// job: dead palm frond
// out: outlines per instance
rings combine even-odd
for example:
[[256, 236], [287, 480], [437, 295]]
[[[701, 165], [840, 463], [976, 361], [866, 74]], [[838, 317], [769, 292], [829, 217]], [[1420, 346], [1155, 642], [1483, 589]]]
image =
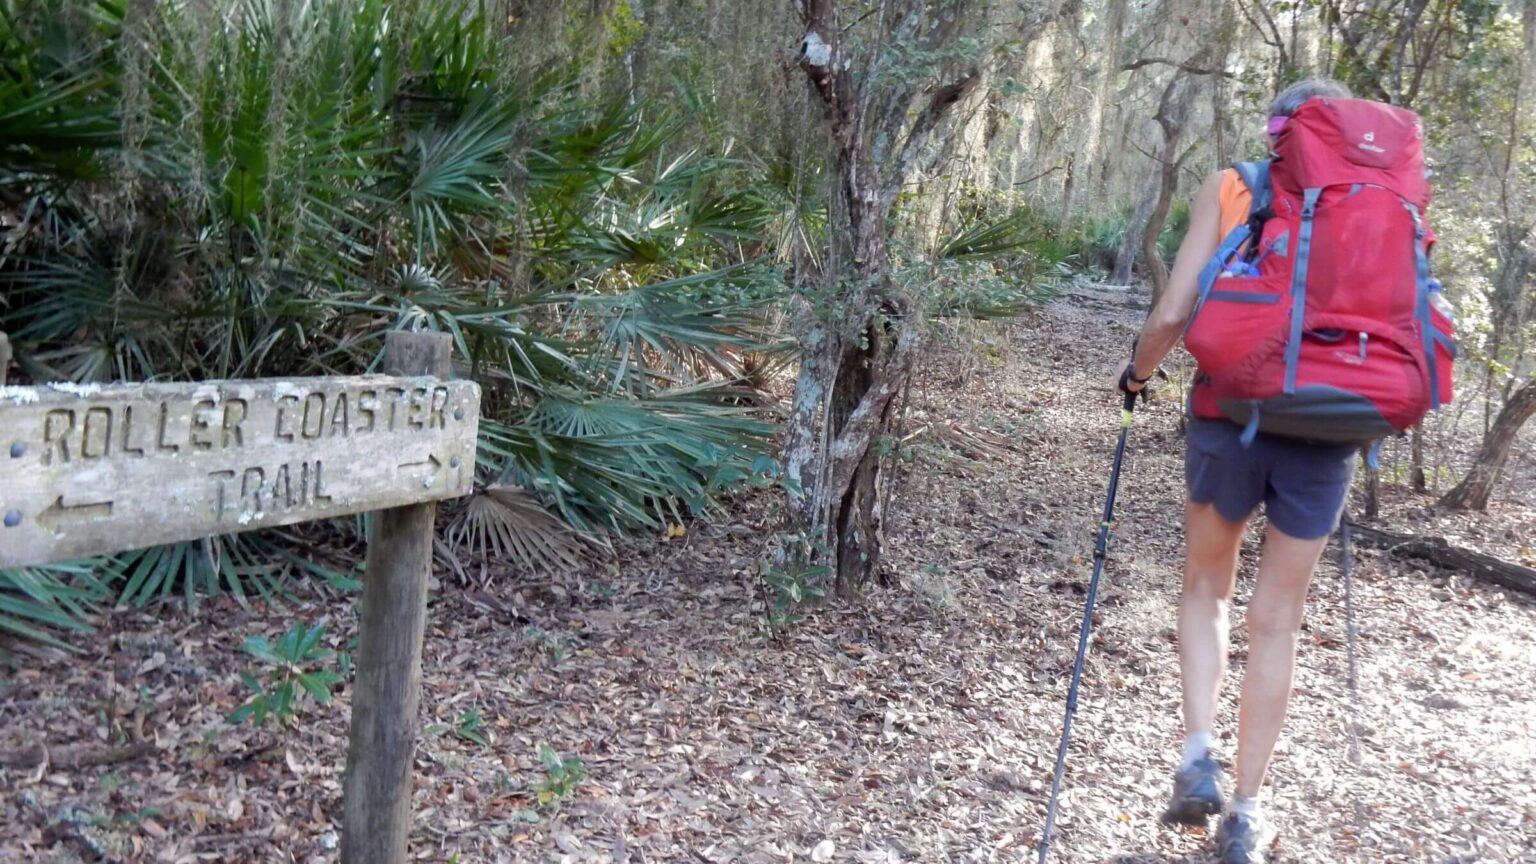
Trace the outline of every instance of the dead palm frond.
[[[457, 505], [443, 532], [444, 543], [461, 565], [465, 558], [478, 565], [479, 577], [476, 581], [484, 585], [493, 571], [512, 568], [557, 575], [577, 571], [590, 562], [594, 554], [608, 552], [608, 544], [596, 535], [578, 531], [550, 513], [529, 490], [514, 485], [495, 485], [476, 492]], [[457, 571], [467, 578], [468, 569], [461, 566]]]

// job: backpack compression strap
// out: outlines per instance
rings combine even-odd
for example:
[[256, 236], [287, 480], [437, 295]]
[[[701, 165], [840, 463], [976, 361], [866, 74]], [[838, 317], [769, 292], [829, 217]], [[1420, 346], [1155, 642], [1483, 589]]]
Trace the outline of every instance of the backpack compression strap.
[[1270, 164], [1268, 160], [1234, 163], [1234, 168], [1252, 196], [1250, 214], [1257, 213], [1269, 207], [1271, 200], [1271, 189], [1269, 181]]
[[1435, 349], [1438, 340], [1443, 339], [1433, 324], [1430, 312], [1430, 269], [1424, 245], [1425, 231], [1421, 214], [1416, 206], [1405, 200], [1401, 202], [1410, 214], [1414, 224], [1413, 248], [1415, 257], [1416, 297], [1415, 315], [1423, 332], [1423, 347], [1429, 382], [1429, 389], [1432, 409], [1438, 410], [1442, 406], [1439, 397], [1439, 371]]
[[1248, 224], [1248, 235], [1253, 238], [1245, 255], [1245, 259], [1251, 261], [1257, 256], [1265, 222], [1274, 215], [1271, 207], [1272, 197], [1272, 190], [1270, 182], [1270, 162], [1266, 160], [1235, 163], [1234, 168], [1250, 193], [1251, 199]]

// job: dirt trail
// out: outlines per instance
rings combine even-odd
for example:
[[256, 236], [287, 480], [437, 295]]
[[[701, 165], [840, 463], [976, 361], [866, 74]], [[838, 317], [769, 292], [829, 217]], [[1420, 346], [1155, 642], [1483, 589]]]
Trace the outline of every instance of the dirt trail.
[[[885, 861], [1032, 862], [1119, 410], [1104, 383], [1139, 314], [1122, 294], [1070, 296], [925, 374], [908, 422], [910, 469], [896, 490], [889, 568], [897, 581], [857, 608], [830, 607], [774, 638], [764, 632], [756, 568], [771, 521], [770, 501], [743, 502], [735, 523], [691, 526], [685, 539], [628, 543], [610, 573], [573, 582], [444, 593], [432, 606], [426, 651], [425, 733], [419, 752], [413, 845], [421, 861]], [[1285, 833], [1279, 860], [1301, 862], [1536, 862], [1536, 605], [1528, 598], [1447, 577], [1408, 573], [1367, 557], [1357, 569], [1360, 700], [1351, 706], [1341, 584], [1331, 561], [1318, 576], [1303, 642], [1292, 716], [1273, 771], [1273, 808]], [[171, 609], [115, 619], [88, 644], [85, 663], [44, 667], [10, 681], [0, 697], [0, 751], [44, 739], [55, 745], [123, 732], [139, 713], [157, 748], [149, 759], [78, 771], [0, 768], [0, 860], [323, 861], [335, 858], [347, 692], [282, 736], [221, 723], [240, 698], [238, 645], [247, 633], [279, 631], [291, 617], [328, 618], [337, 644], [356, 626], [346, 601], [316, 598], [249, 618], [230, 605], [192, 618]], [[1074, 738], [1054, 862], [1201, 862], [1205, 837], [1156, 824], [1179, 738], [1173, 626], [1177, 585], [1182, 450], [1171, 396], [1138, 416]], [[587, 778], [552, 806], [538, 804], [540, 742], [584, 761]], [[489, 747], [452, 732], [467, 710], [483, 716]], [[1244, 637], [1235, 617], [1233, 667], [1242, 668]], [[1357, 710], [1362, 731], [1353, 765], [1349, 724]], [[1222, 735], [1233, 730], [1233, 693], [1226, 694]]]

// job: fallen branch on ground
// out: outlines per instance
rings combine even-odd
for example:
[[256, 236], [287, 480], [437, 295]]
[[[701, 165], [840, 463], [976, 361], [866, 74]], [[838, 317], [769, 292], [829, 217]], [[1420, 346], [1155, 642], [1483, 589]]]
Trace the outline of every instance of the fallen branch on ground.
[[152, 743], [140, 741], [128, 745], [117, 747], [94, 744], [63, 745], [51, 748], [41, 743], [17, 749], [0, 751], [0, 766], [26, 768], [34, 768], [45, 765], [55, 768], [71, 769], [116, 764], [137, 759], [153, 750]]
[[1481, 553], [1453, 546], [1443, 538], [1404, 535], [1364, 526], [1349, 521], [1352, 537], [1362, 544], [1383, 549], [1393, 554], [1427, 559], [1435, 564], [1464, 572], [1484, 580], [1536, 596], [1536, 570]]

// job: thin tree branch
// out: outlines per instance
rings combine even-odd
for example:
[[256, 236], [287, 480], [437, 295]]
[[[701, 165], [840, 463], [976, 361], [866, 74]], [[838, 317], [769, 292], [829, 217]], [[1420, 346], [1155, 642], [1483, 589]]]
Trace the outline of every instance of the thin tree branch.
[[880, 11], [880, 6], [873, 6], [867, 11], [842, 28], [841, 32], [844, 36], [856, 26], [875, 14]]
[[1180, 170], [1184, 164], [1201, 146], [1204, 142], [1197, 138], [1197, 140], [1193, 141], [1185, 151], [1174, 161], [1173, 166], [1175, 170]]
[[1015, 182], [1015, 187], [1025, 186], [1052, 174], [1065, 169], [1066, 165], [1058, 164], [1034, 175], [1023, 181]]
[[1162, 156], [1149, 152], [1133, 139], [1127, 137], [1123, 140], [1135, 150], [1151, 160], [1160, 164], [1165, 164], [1166, 160]]
[[[1265, 43], [1276, 49], [1282, 71], [1290, 69], [1290, 57], [1283, 37], [1269, 12], [1264, 7], [1263, 0], [1259, 0], [1253, 4], [1265, 21], [1262, 25], [1249, 9], [1249, 4], [1245, 2], [1238, 4], [1244, 16], [1258, 33]], [[1268, 32], [1265, 31], [1265, 24], [1268, 28]]]
[[981, 78], [980, 70], [972, 67], [961, 79], [935, 89], [927, 105], [918, 116], [907, 136], [902, 148], [890, 170], [881, 194], [886, 203], [894, 201], [902, 186], [914, 160], [949, 109], [969, 95], [976, 87]]
[[1151, 57], [1149, 58], [1141, 58], [1121, 66], [1121, 71], [1133, 71], [1150, 65], [1167, 65], [1191, 74], [1200, 75], [1215, 75], [1221, 77], [1232, 78], [1236, 75], [1223, 69], [1209, 68], [1198, 66], [1188, 62], [1179, 61], [1167, 58]]

